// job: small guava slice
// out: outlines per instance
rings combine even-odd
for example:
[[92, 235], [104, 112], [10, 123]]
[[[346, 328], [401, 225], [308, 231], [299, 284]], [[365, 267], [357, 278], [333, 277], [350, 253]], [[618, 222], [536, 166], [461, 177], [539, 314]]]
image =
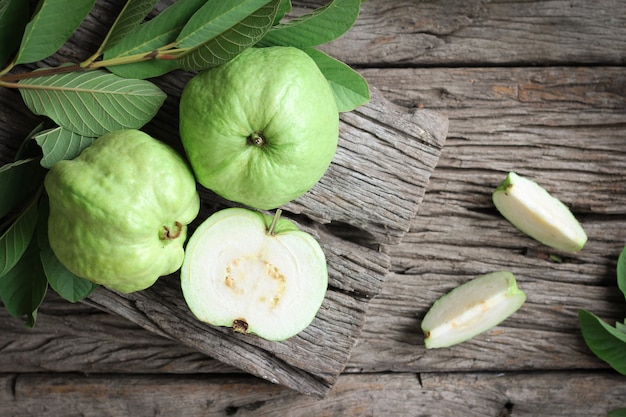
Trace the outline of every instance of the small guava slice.
[[237, 332], [255, 334], [262, 338], [273, 341], [285, 340], [301, 332], [312, 322], [323, 302], [328, 284], [328, 276], [326, 260], [323, 250], [313, 236], [299, 229], [293, 222], [281, 217], [279, 211], [275, 217], [244, 208], [229, 208], [214, 213], [198, 227], [189, 240], [181, 272], [181, 284], [184, 297], [189, 308], [198, 320], [216, 326], [231, 327]]
[[498, 271], [477, 277], [457, 287], [437, 300], [427, 313], [422, 322], [421, 327], [425, 337], [425, 347], [429, 349], [436, 348], [449, 347], [468, 340], [479, 334], [496, 326], [506, 319], [521, 307], [526, 299], [525, 293], [518, 288], [514, 275], [507, 271]]
[[581, 251], [587, 240], [587, 236], [581, 225], [566, 205], [548, 193], [545, 189], [535, 182], [510, 171], [507, 176], [494, 191], [492, 195], [493, 203], [502, 215], [512, 224], [524, 233], [545, 245], [557, 249], [570, 252]]

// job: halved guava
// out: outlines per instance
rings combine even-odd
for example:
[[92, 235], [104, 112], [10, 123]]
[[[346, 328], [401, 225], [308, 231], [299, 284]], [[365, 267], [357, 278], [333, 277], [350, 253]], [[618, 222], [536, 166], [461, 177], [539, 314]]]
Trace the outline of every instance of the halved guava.
[[477, 335], [498, 325], [521, 307], [526, 299], [525, 293], [518, 288], [514, 275], [507, 271], [499, 271], [480, 276], [457, 287], [436, 301], [423, 319], [421, 326], [425, 336], [425, 348], [435, 348], [448, 347], [468, 340]]
[[587, 240], [587, 235], [580, 224], [571, 212], [568, 207], [535, 182], [510, 171], [505, 179], [493, 192], [492, 197], [495, 206], [506, 219], [521, 231], [545, 245], [560, 250], [572, 252], [581, 251]]
[[229, 208], [217, 212], [204, 221], [192, 235], [187, 245], [185, 258], [181, 271], [181, 286], [186, 303], [198, 320], [216, 326], [232, 327], [237, 332], [255, 334], [262, 338], [274, 341], [285, 340], [301, 332], [312, 322], [323, 302], [328, 284], [326, 257], [319, 244], [312, 235], [302, 231], [290, 220], [242, 208]]

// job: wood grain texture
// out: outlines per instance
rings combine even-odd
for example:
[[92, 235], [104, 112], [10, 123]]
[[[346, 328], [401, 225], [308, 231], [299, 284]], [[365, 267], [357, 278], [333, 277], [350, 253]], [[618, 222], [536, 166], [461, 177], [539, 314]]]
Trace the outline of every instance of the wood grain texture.
[[506, 417], [562, 416], [565, 408], [572, 417], [604, 417], [609, 410], [623, 406], [626, 387], [618, 376], [608, 373], [573, 372], [566, 374], [544, 372], [531, 375], [524, 373], [472, 373], [378, 374], [343, 375], [324, 400], [301, 396], [283, 387], [256, 381], [249, 377], [206, 378], [198, 375], [161, 377], [133, 375], [112, 378], [106, 375], [76, 376], [70, 381], [59, 375], [0, 375], [0, 414], [13, 417], [73, 415], [101, 417], [127, 415], [146, 416], [202, 415], [207, 416], [336, 416], [343, 415], [366, 416], [411, 416], [456, 417], [461, 415], [471, 417], [497, 416]]
[[392, 1], [374, 0], [361, 3], [362, 12], [355, 26], [339, 40], [323, 46], [324, 50], [345, 62], [370, 67], [380, 67], [418, 65], [455, 66], [505, 64], [519, 66], [533, 65], [588, 64], [624, 65], [626, 45], [626, 16], [622, 0], [602, 0], [591, 2], [584, 0], [515, 0], [505, 1], [471, 0], [425, 1], [399, 0]]

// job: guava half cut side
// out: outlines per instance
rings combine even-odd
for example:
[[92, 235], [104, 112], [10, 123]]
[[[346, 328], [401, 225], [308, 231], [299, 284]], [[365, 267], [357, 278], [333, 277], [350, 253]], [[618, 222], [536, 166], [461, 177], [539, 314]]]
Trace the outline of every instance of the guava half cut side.
[[216, 326], [232, 327], [237, 332], [255, 334], [262, 338], [273, 341], [285, 340], [301, 332], [312, 322], [323, 302], [328, 284], [328, 275], [325, 255], [317, 241], [309, 234], [299, 230], [295, 224], [283, 217], [278, 220], [262, 213], [242, 208], [230, 208], [219, 211], [212, 215], [197, 228], [189, 240], [181, 272], [181, 283], [183, 295], [190, 310], [198, 320]]
[[583, 228], [566, 205], [548, 193], [545, 189], [535, 182], [510, 171], [506, 178], [495, 190], [492, 195], [493, 203], [502, 215], [519, 230], [545, 245], [557, 249], [570, 252], [576, 252], [581, 250], [587, 241], [587, 236]]
[[514, 275], [507, 271], [499, 271], [480, 276], [457, 287], [437, 300], [427, 313], [422, 322], [421, 327], [425, 337], [424, 341], [426, 349], [448, 347], [467, 341], [475, 336], [496, 326], [506, 319], [521, 307], [526, 299], [525, 293], [518, 288]]

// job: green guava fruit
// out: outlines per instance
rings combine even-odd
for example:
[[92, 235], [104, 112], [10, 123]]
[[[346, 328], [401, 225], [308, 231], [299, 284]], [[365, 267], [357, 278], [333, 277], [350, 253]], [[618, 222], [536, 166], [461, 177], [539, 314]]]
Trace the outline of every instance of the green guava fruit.
[[61, 263], [74, 274], [122, 293], [129, 293], [150, 287], [159, 277], [177, 271], [183, 262], [187, 226], [199, 213], [199, 198], [193, 173], [182, 157], [167, 145], [138, 130], [121, 130], [105, 134], [74, 159], [57, 162], [47, 174], [44, 183], [49, 199], [50, 211], [48, 224], [49, 245]]
[[277, 47], [249, 48], [228, 62], [194, 76], [185, 86], [180, 102], [180, 135], [185, 151], [199, 183], [226, 199], [254, 208], [268, 210], [276, 208], [306, 193], [319, 181], [329, 167], [337, 148], [339, 124], [339, 114], [331, 87], [313, 60], [297, 47]]
[[190, 238], [181, 272], [181, 286], [187, 305], [198, 320], [215, 326], [232, 327], [236, 332], [251, 333], [268, 340], [277, 341], [288, 339], [305, 329], [314, 319], [324, 299], [328, 284], [328, 274], [325, 256], [318, 242], [309, 234], [298, 229], [296, 225], [287, 219], [279, 218], [280, 212], [274, 217], [243, 208], [229, 208], [217, 212], [202, 223]]
[[537, 183], [511, 171], [492, 193], [492, 201], [501, 214], [513, 225], [521, 231], [545, 245], [557, 249], [570, 252], [580, 251], [588, 240], [585, 231], [566, 205], [551, 195]]
[[518, 288], [514, 275], [507, 271], [497, 271], [473, 279], [457, 287], [437, 300], [427, 313], [422, 322], [421, 327], [425, 337], [425, 345], [426, 349], [449, 347], [468, 340], [481, 333], [490, 329], [499, 324], [515, 312], [524, 304], [526, 297], [525, 293]]

